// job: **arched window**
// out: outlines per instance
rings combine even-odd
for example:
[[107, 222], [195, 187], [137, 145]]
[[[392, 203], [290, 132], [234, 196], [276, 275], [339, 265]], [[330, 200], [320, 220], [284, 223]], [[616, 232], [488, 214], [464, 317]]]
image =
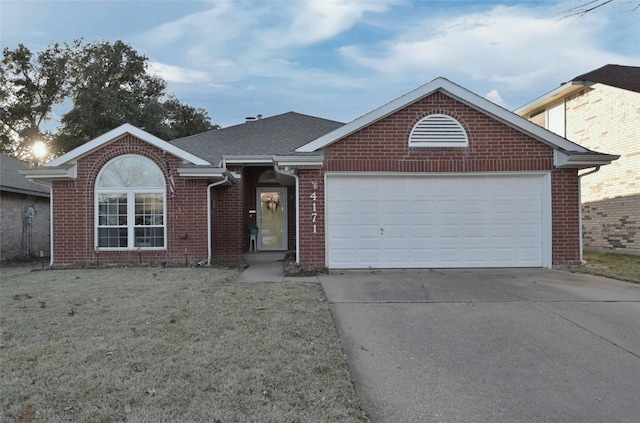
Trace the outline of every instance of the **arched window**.
[[467, 134], [461, 123], [451, 116], [442, 114], [432, 114], [421, 119], [412, 129], [409, 139], [409, 147], [468, 147], [468, 142]]
[[117, 250], [151, 249], [160, 249], [165, 247], [166, 232], [165, 219], [166, 188], [164, 175], [159, 167], [151, 160], [145, 157], [136, 155], [125, 155], [113, 159], [103, 167], [96, 181], [96, 246], [101, 249]]

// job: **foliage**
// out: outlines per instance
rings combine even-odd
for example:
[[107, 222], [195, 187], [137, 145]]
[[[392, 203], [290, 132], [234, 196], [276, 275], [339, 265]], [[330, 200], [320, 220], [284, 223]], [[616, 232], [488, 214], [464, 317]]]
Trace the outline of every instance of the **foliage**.
[[[0, 119], [2, 126], [0, 137], [0, 151], [22, 159], [30, 157], [30, 147], [36, 140], [44, 141], [54, 154], [63, 154], [124, 123], [129, 123], [164, 139], [169, 140], [217, 128], [212, 124], [206, 110], [184, 104], [166, 92], [166, 83], [162, 78], [147, 73], [149, 59], [122, 41], [86, 43], [82, 40], [77, 40], [70, 44], [51, 44], [44, 51], [34, 54], [22, 44], [13, 50], [5, 48], [0, 73]], [[58, 131], [44, 130], [42, 126], [51, 124], [53, 106], [70, 102], [72, 107], [61, 117]]]
[[0, 135], [0, 152], [22, 159], [29, 158], [31, 146], [37, 140], [47, 143], [52, 142], [53, 134], [49, 131], [41, 129], [42, 124], [50, 118], [53, 105], [61, 103], [69, 93], [68, 72], [69, 57], [67, 48], [54, 42], [45, 50], [35, 55], [21, 43], [15, 50], [4, 49], [0, 70], [0, 121], [2, 125]]

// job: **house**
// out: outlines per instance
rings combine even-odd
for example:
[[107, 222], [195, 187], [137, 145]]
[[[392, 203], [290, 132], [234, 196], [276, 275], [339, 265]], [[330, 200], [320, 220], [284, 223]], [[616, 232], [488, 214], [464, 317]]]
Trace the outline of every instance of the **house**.
[[611, 163], [617, 156], [591, 151], [556, 135], [443, 78], [438, 78], [346, 124], [294, 113], [253, 120], [168, 143], [130, 125], [121, 126], [36, 169], [23, 172], [30, 178], [50, 184], [53, 192], [53, 238], [52, 265], [86, 265], [133, 262], [239, 263], [250, 248], [249, 226], [258, 225], [257, 246], [258, 251], [293, 251], [300, 265], [339, 268], [545, 267], [580, 263], [578, 170]]
[[617, 154], [621, 157], [611, 165], [601, 168], [586, 169], [580, 173], [582, 205], [582, 225], [584, 249], [590, 251], [612, 251], [640, 255], [640, 67], [614, 65], [610, 64], [576, 77], [517, 110], [516, 113], [582, 146], [594, 151], [604, 151]]
[[28, 169], [28, 164], [0, 153], [0, 261], [13, 260], [20, 260], [30, 257], [49, 256], [50, 248], [50, 223], [49, 190], [41, 185], [33, 183], [20, 174], [19, 170]]

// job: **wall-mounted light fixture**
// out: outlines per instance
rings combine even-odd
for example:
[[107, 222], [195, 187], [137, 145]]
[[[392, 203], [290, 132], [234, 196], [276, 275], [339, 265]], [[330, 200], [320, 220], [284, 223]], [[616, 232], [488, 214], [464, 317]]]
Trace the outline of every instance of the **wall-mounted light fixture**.
[[314, 180], [311, 184], [312, 188], [313, 191], [317, 191], [318, 187], [318, 183], [315, 181]]

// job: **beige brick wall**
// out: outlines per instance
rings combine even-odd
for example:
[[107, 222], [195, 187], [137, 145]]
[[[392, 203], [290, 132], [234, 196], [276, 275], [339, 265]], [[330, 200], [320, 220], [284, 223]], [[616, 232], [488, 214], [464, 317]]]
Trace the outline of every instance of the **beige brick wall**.
[[566, 99], [566, 138], [592, 150], [622, 156], [618, 160], [607, 166], [603, 166], [600, 171], [582, 178], [583, 228], [584, 251], [595, 250], [615, 250], [640, 255], [640, 94], [599, 84], [590, 88], [586, 88]]
[[46, 257], [50, 255], [50, 215], [49, 198], [33, 196], [3, 191], [0, 194], [0, 261], [6, 260], [23, 259], [27, 257], [27, 223], [25, 217], [25, 208], [34, 204], [38, 211], [32, 221], [32, 241], [31, 252], [38, 255], [41, 249]]

